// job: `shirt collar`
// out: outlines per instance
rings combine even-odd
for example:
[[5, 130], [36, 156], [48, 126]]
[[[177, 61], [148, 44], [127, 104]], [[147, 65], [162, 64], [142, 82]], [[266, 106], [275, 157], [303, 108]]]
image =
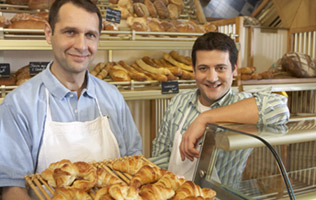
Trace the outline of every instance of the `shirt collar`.
[[[212, 108], [210, 109], [221, 107], [227, 105], [227, 100], [228, 102], [231, 98], [233, 94], [233, 92], [231, 88], [230, 89], [222, 98], [215, 102], [210, 106]], [[196, 91], [195, 91], [193, 96], [191, 98], [190, 96], [189, 104], [190, 104], [195, 107], [197, 107], [198, 103], [198, 99], [200, 94], [200, 92], [197, 88]]]
[[[50, 93], [52, 94], [57, 98], [61, 100], [63, 98], [68, 94], [72, 92], [62, 84], [60, 82], [52, 73], [50, 69], [52, 63], [51, 61], [43, 72], [42, 79], [44, 84]], [[90, 74], [89, 75], [88, 69], [86, 74], [87, 82], [87, 87], [83, 89], [82, 95], [86, 96], [87, 95], [91, 97], [95, 97], [95, 90], [93, 86], [94, 84]]]

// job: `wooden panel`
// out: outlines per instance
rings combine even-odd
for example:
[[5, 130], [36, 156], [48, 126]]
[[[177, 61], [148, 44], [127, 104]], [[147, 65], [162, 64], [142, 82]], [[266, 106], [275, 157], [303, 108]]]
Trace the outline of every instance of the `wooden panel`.
[[316, 16], [316, 11], [315, 13], [316, 7], [315, 0], [302, 0], [302, 2], [299, 7], [296, 15], [291, 26], [291, 28], [300, 28], [307, 27], [316, 26], [316, 20], [315, 22]]
[[291, 25], [294, 19], [298, 14], [298, 7], [299, 9], [301, 2], [304, 0], [273, 0], [274, 5], [282, 21], [282, 23], [284, 28], [290, 28]]

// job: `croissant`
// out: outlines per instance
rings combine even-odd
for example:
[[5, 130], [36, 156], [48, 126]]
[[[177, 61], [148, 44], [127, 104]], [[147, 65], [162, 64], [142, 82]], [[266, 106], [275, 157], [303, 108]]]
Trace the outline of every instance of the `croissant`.
[[56, 183], [54, 178], [53, 175], [55, 169], [58, 168], [59, 168], [66, 164], [70, 164], [71, 162], [72, 161], [68, 160], [65, 159], [54, 163], [51, 163], [48, 168], [44, 170], [41, 174], [42, 178], [48, 182], [48, 184], [52, 186], [52, 187], [56, 187]]
[[124, 199], [133, 200], [142, 200], [142, 198], [138, 195], [139, 189], [135, 187], [131, 186], [123, 185], [119, 184], [115, 184], [111, 186], [110, 185], [109, 191], [109, 195], [110, 193], [111, 197], [117, 200], [126, 200]]
[[189, 196], [191, 197], [187, 197], [182, 200], [217, 200], [214, 198], [204, 198], [200, 196], [197, 197], [193, 196]]
[[130, 175], [134, 175], [146, 162], [142, 159], [142, 156], [138, 155], [134, 155], [136, 156], [126, 157], [128, 158], [123, 158], [115, 160], [112, 164], [112, 168], [115, 170], [130, 174]]
[[185, 179], [181, 178], [179, 178], [174, 174], [168, 171], [153, 185], [162, 186], [166, 188], [170, 188], [174, 190], [175, 192], [185, 181]]
[[96, 169], [91, 165], [85, 162], [76, 162], [72, 164], [66, 164], [60, 168], [55, 169], [54, 172], [53, 176], [56, 182], [56, 186], [59, 187], [65, 187], [78, 189], [86, 191], [90, 190], [95, 184], [97, 180], [96, 171]]
[[113, 200], [113, 199], [109, 193], [109, 187], [111, 186], [105, 186], [107, 187], [103, 187], [96, 192], [96, 195], [94, 200]]
[[175, 195], [174, 200], [178, 200], [187, 198], [188, 197], [196, 197], [200, 196], [204, 198], [211, 198], [215, 196], [216, 194], [217, 193], [213, 190], [206, 188], [201, 189], [198, 185], [195, 184], [191, 181], [186, 181], [185, 183], [180, 186], [178, 190], [176, 190], [176, 194]]
[[146, 185], [141, 188], [140, 195], [141, 196], [143, 200], [162, 200], [169, 199], [174, 196], [175, 193], [173, 189], [171, 188], [167, 188], [161, 185], [149, 184], [147, 185]]
[[132, 178], [130, 182], [130, 185], [137, 187], [139, 187], [145, 184], [148, 184], [157, 181], [165, 172], [165, 170], [163, 170], [157, 167], [153, 167], [149, 165], [144, 165]]
[[92, 200], [92, 199], [86, 192], [75, 189], [67, 188], [56, 188], [55, 192], [52, 198], [52, 200], [86, 200]]
[[96, 186], [99, 187], [103, 187], [109, 185], [120, 183], [124, 185], [125, 184], [127, 184], [124, 181], [119, 178], [115, 176], [114, 176], [105, 170], [106, 169], [101, 168], [97, 168], [97, 172], [96, 170], [97, 175], [97, 179]]

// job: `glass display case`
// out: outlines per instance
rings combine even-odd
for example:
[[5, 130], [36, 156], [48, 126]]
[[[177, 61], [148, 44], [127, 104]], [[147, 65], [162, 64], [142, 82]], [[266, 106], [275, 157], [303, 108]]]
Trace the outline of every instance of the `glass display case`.
[[217, 199], [306, 199], [310, 200], [316, 198], [316, 118], [310, 117], [308, 118], [292, 118], [286, 125], [266, 126], [235, 124], [209, 124], [205, 131], [199, 160], [195, 170], [194, 182], [203, 187], [209, 187], [217, 191]]

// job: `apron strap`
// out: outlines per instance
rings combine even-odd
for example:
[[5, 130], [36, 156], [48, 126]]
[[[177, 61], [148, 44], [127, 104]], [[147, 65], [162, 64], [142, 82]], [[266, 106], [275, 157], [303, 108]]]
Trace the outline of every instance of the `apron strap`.
[[46, 120], [51, 121], [52, 121], [51, 112], [49, 104], [49, 92], [47, 88], [45, 88], [46, 97], [47, 109]]

